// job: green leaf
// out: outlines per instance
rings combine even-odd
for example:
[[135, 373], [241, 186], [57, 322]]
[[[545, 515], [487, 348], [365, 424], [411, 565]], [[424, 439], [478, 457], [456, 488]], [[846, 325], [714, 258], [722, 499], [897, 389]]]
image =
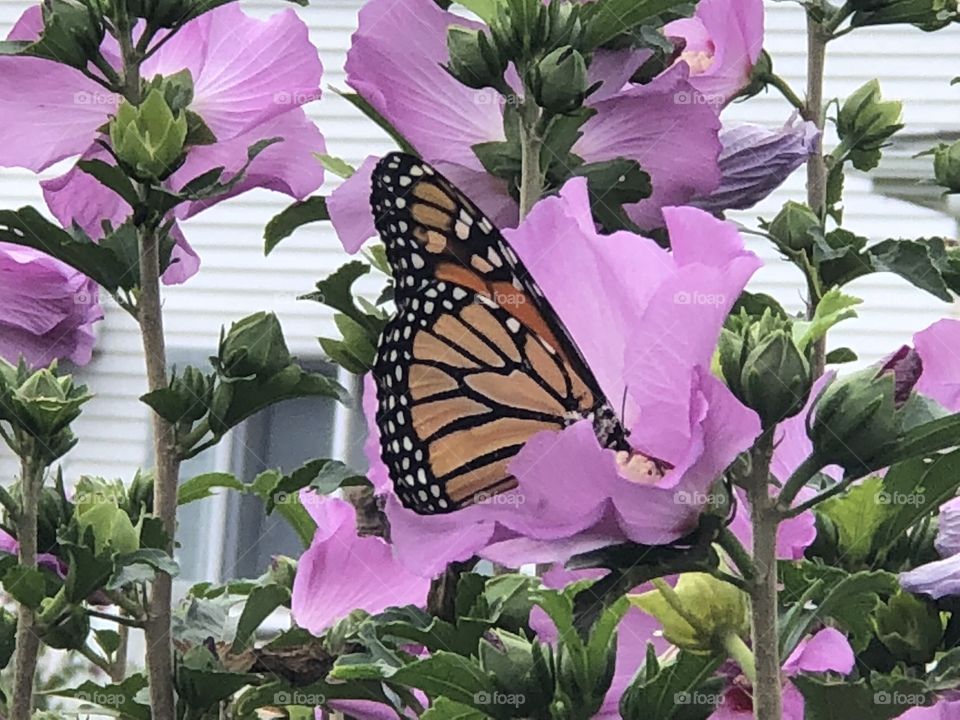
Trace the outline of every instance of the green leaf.
[[873, 547], [875, 553], [883, 555], [912, 527], [924, 517], [935, 512], [940, 505], [955, 496], [960, 485], [960, 449], [938, 457], [931, 463], [917, 458], [892, 466], [882, 480], [882, 499], [888, 507], [888, 512], [881, 525], [876, 532]]
[[0, 241], [33, 248], [58, 259], [85, 274], [112, 294], [121, 288], [128, 289], [135, 287], [138, 278], [113, 250], [93, 242], [89, 238], [77, 239], [46, 219], [35, 209], [29, 206], [16, 210], [0, 210]]
[[144, 564], [149, 566], [160, 572], [173, 576], [179, 575], [179, 567], [176, 561], [164, 550], [153, 548], [142, 548], [134, 552], [122, 555], [116, 558], [117, 567], [120, 568], [130, 565]]
[[946, 302], [952, 302], [953, 298], [941, 274], [940, 270], [935, 264], [928, 248], [922, 243], [909, 240], [897, 240], [889, 239], [876, 244], [869, 248], [868, 253], [873, 258], [875, 270], [895, 273], [917, 287]]
[[74, 688], [65, 688], [48, 691], [44, 694], [75, 699], [83, 702], [85, 706], [97, 706], [105, 708], [127, 720], [151, 720], [151, 711], [148, 705], [137, 703], [135, 698], [149, 686], [145, 675], [138, 673], [128, 676], [122, 683], [99, 685], [89, 680]]
[[960, 435], [960, 412], [923, 423], [912, 428], [899, 439], [880, 448], [872, 459], [871, 467], [875, 469], [884, 468], [915, 457], [928, 456], [945, 449], [957, 446]]
[[679, 0], [600, 0], [585, 7], [583, 22], [587, 30], [586, 38], [584, 42], [585, 49], [595, 48], [645, 22], [684, 3]]
[[109, 164], [101, 160], [95, 159], [85, 160], [81, 159], [76, 164], [79, 169], [93, 177], [106, 187], [112, 190], [124, 200], [132, 208], [139, 206], [140, 200], [131, 180], [118, 166]]
[[288, 522], [297, 534], [305, 548], [309, 547], [316, 530], [316, 524], [301, 503], [297, 494], [293, 493], [283, 497], [283, 502], [278, 502], [276, 487], [282, 482], [284, 475], [278, 470], [272, 469], [260, 473], [253, 481], [250, 486], [250, 490], [264, 501], [265, 505], [274, 507], [279, 514]]
[[421, 720], [485, 720], [490, 717], [483, 712], [462, 704], [453, 701], [445, 697], [438, 697], [431, 705], [421, 716]]
[[356, 305], [353, 295], [353, 285], [361, 277], [370, 272], [370, 266], [360, 261], [355, 260], [347, 263], [330, 275], [316, 284], [316, 290], [304, 297], [321, 303], [342, 313], [364, 328], [375, 344], [386, 322], [386, 318], [374, 316], [364, 312]]
[[28, 567], [20, 565], [15, 565], [7, 570], [3, 577], [3, 589], [14, 598], [17, 602], [35, 610], [39, 608], [46, 595], [46, 584], [43, 572], [35, 567]]
[[874, 536], [895, 510], [885, 499], [883, 479], [879, 477], [870, 477], [846, 491], [843, 495], [826, 500], [818, 506], [819, 511], [830, 518], [838, 530], [842, 564], [849, 567], [858, 567], [869, 557], [874, 541]]
[[441, 696], [470, 707], [490, 712], [495, 706], [485, 706], [477, 701], [494, 695], [497, 691], [494, 681], [475, 661], [446, 651], [437, 651], [428, 657], [414, 662], [399, 669], [390, 677], [391, 682], [408, 687], [419, 689], [431, 696]]
[[680, 651], [672, 662], [661, 666], [654, 658], [645, 666], [624, 693], [620, 702], [621, 716], [625, 718], [656, 718], [660, 720], [703, 720], [711, 715], [716, 707], [723, 699], [724, 679], [713, 675], [724, 659], [708, 654], [696, 654]]
[[290, 589], [277, 584], [271, 584], [254, 588], [249, 595], [239, 619], [232, 647], [232, 652], [239, 652], [243, 649], [264, 620], [276, 609], [289, 604], [291, 597]]
[[786, 658], [796, 647], [818, 624], [830, 619], [846, 632], [855, 651], [862, 651], [874, 635], [872, 616], [882, 597], [892, 596], [900, 588], [896, 576], [884, 571], [864, 571], [852, 574], [831, 566], [820, 566], [808, 561], [797, 563], [781, 563], [781, 572], [785, 588], [783, 597], [794, 602], [781, 623], [781, 655]]
[[349, 179], [357, 170], [344, 160], [331, 155], [318, 153], [316, 156], [326, 170], [343, 179]]
[[270, 494], [266, 497], [267, 513], [272, 512], [275, 505], [285, 503], [289, 496], [297, 493], [304, 488], [309, 487], [320, 494], [329, 495], [343, 487], [369, 486], [369, 481], [363, 476], [340, 461], [328, 459], [313, 459], [291, 473], [283, 476], [271, 489]]
[[498, 11], [505, 4], [500, 0], [456, 0], [459, 4], [476, 15], [487, 24], [489, 24], [496, 19]]
[[327, 203], [327, 198], [322, 196], [314, 196], [301, 201], [296, 202], [286, 208], [270, 220], [265, 229], [264, 235], [265, 245], [264, 255], [269, 255], [276, 246], [284, 239], [290, 236], [297, 228], [310, 223], [328, 220], [330, 219]]
[[826, 354], [825, 360], [825, 364], [842, 364], [857, 361], [858, 356], [852, 349], [845, 347], [832, 350]]
[[120, 636], [118, 632], [110, 629], [96, 629], [94, 634], [98, 644], [108, 656], [112, 656], [120, 646]]
[[183, 505], [214, 495], [211, 491], [215, 488], [227, 488], [243, 492], [246, 487], [243, 482], [230, 473], [218, 472], [212, 472], [196, 476], [184, 482], [178, 487], [177, 498], [177, 505]]
[[409, 141], [405, 139], [401, 133], [364, 98], [356, 93], [345, 92], [338, 89], [332, 88], [335, 93], [353, 105], [376, 124], [390, 136], [403, 152], [419, 157], [419, 153]]
[[816, 309], [814, 317], [811, 321], [794, 321], [793, 326], [793, 339], [799, 349], [805, 352], [811, 345], [824, 336], [834, 326], [844, 320], [858, 316], [853, 307], [861, 303], [861, 299], [843, 293], [836, 287], [824, 294]]

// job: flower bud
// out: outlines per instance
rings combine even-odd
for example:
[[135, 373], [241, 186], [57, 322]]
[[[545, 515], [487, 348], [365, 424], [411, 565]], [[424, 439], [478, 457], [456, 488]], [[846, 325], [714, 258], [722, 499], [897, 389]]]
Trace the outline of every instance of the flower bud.
[[814, 410], [813, 422], [808, 425], [808, 434], [818, 455], [825, 465], [838, 464], [848, 471], [871, 469], [870, 461], [880, 447], [897, 439], [904, 430], [904, 407], [911, 396], [922, 367], [915, 351], [905, 347], [878, 369], [873, 367], [835, 381], [827, 388], [819, 399]]
[[174, 113], [160, 89], [152, 87], [141, 105], [135, 106], [127, 101], [123, 101], [109, 126], [109, 134], [114, 151], [119, 159], [130, 168], [135, 176], [142, 180], [166, 179], [179, 165], [188, 130], [188, 125], [185, 113]]
[[197, 10], [203, 11], [203, 4], [197, 0], [112, 0], [112, 2], [126, 2], [127, 10], [131, 16], [143, 18], [155, 27], [172, 27], [192, 15]]
[[754, 96], [766, 89], [769, 79], [773, 73], [772, 58], [766, 50], [762, 50], [757, 61], [751, 70], [748, 83], [737, 95], [738, 98], [749, 98]]
[[942, 144], [934, 150], [934, 171], [937, 184], [946, 188], [951, 192], [960, 192], [960, 140], [950, 145]]
[[557, 114], [569, 113], [579, 108], [584, 100], [588, 82], [586, 62], [580, 53], [569, 46], [564, 46], [553, 51], [544, 57], [535, 67], [532, 90], [537, 104], [549, 112]]
[[887, 139], [903, 127], [902, 118], [902, 103], [898, 101], [882, 101], [879, 82], [875, 79], [868, 82], [848, 97], [838, 113], [837, 128], [839, 137], [849, 148], [864, 151], [874, 151], [879, 149]]
[[507, 59], [499, 53], [483, 30], [470, 29], [454, 25], [448, 29], [447, 44], [450, 58], [447, 67], [448, 72], [467, 87], [478, 89], [489, 87], [500, 88], [504, 85], [503, 76], [507, 66]]
[[139, 549], [139, 532], [133, 525], [127, 513], [116, 504], [108, 502], [98, 502], [82, 509], [78, 506], [76, 516], [81, 538], [85, 537], [88, 528], [92, 530], [94, 542], [94, 553], [99, 556], [105, 553], [128, 554]]
[[[664, 594], [665, 590], [659, 589], [628, 597], [631, 603], [655, 617], [662, 624], [664, 637], [679, 648], [699, 652], [709, 652], [723, 646], [724, 638], [731, 634], [746, 637], [749, 633], [749, 609], [747, 595], [740, 589], [709, 574], [708, 573], [682, 573], [672, 591], [674, 601], [669, 603]], [[685, 615], [696, 621], [694, 627], [675, 607], [677, 601], [681, 604]]]
[[138, 470], [127, 491], [125, 509], [132, 522], [136, 524], [144, 514], [149, 514], [153, 513], [154, 489], [154, 478], [152, 472]]
[[230, 379], [241, 379], [257, 377], [265, 379], [274, 375], [290, 365], [292, 359], [286, 344], [279, 321], [274, 313], [258, 312], [232, 324], [229, 331], [221, 340], [216, 364], [221, 375]]
[[104, 36], [104, 30], [97, 4], [75, 0], [46, 0], [42, 5], [43, 27], [40, 39], [33, 46], [34, 54], [80, 69], [86, 69], [90, 61], [98, 52]]
[[788, 330], [780, 330], [765, 337], [749, 354], [744, 362], [740, 382], [741, 398], [744, 403], [758, 413], [763, 427], [771, 427], [783, 420], [797, 414], [805, 405], [812, 383], [809, 364], [794, 342]]
[[776, 242], [782, 246], [795, 251], [805, 251], [812, 247], [815, 235], [821, 228], [821, 222], [817, 215], [806, 205], [792, 201], [788, 201], [767, 227], [767, 231]]

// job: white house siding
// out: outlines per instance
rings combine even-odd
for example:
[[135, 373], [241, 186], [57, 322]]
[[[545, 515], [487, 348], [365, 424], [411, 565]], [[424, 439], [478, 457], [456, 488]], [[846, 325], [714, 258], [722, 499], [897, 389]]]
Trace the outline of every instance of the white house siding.
[[[304, 357], [318, 356], [317, 336], [331, 331], [330, 315], [318, 305], [293, 299], [346, 258], [329, 225], [316, 225], [301, 230], [265, 259], [262, 252], [262, 229], [267, 220], [287, 204], [288, 198], [258, 191], [223, 204], [186, 223], [185, 232], [204, 260], [200, 274], [181, 287], [168, 288], [165, 297], [168, 344], [172, 351], [193, 351], [204, 357], [214, 351], [219, 327], [259, 309], [274, 309], [282, 319], [292, 351]], [[905, 100], [909, 130], [932, 130], [957, 126], [960, 88], [951, 89], [947, 81], [960, 72], [960, 27], [931, 35], [910, 29], [893, 28], [857, 33], [834, 44], [828, 61], [829, 93], [845, 94], [876, 74], [882, 78], [885, 95]], [[75, 427], [81, 441], [68, 457], [67, 474], [94, 473], [128, 478], [146, 458], [147, 417], [137, 398], [146, 389], [138, 337], [132, 320], [116, 307], [108, 307], [94, 361], [79, 374], [96, 395]], [[949, 307], [891, 277], [875, 276], [857, 282], [851, 289], [868, 301], [859, 318], [837, 333], [834, 342], [853, 346], [867, 362], [909, 339], [912, 332], [948, 312]], [[946, 216], [872, 194], [866, 179], [850, 178], [847, 200], [849, 227], [874, 237], [955, 234], [955, 222]], [[327, 137], [328, 152], [356, 164], [366, 155], [390, 148], [383, 135], [347, 103], [329, 92], [309, 110]], [[326, 70], [323, 84], [344, 87], [342, 67], [360, 3], [347, 0], [316, 0], [310, 7], [297, 10], [310, 26]], [[772, 3], [768, 6], [766, 47], [774, 57], [775, 67], [802, 92], [805, 44], [801, 11], [791, 3]], [[775, 294], [791, 307], [799, 307], [798, 275], [758, 240], [750, 245], [770, 263], [757, 276], [752, 289]], [[790, 115], [785, 103], [772, 94], [726, 110], [725, 120], [780, 124]], [[35, 180], [23, 171], [0, 170], [0, 204], [8, 208], [41, 201]], [[757, 215], [771, 216], [783, 200], [803, 193], [802, 173], [756, 210], [739, 214], [738, 219], [751, 224]], [[29, 3], [22, 0], [0, 0], [0, 32], [5, 33]], [[281, 1], [256, 0], [244, 4], [253, 13], [264, 14], [291, 7]], [[0, 449], [0, 478], [12, 478], [14, 464]]]

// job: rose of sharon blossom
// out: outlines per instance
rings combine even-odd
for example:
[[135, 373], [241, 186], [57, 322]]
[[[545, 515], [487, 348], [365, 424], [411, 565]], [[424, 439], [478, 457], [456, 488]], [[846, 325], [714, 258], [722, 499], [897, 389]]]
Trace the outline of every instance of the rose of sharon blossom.
[[700, 92], [707, 102], [719, 110], [749, 84], [751, 72], [762, 51], [764, 31], [764, 14], [762, 0], [701, 0], [692, 18], [679, 19], [667, 24], [662, 31], [668, 37], [680, 39], [685, 43], [678, 62], [690, 67], [690, 84]]
[[[363, 6], [346, 63], [347, 81], [416, 148], [419, 153], [459, 187], [501, 228], [517, 225], [517, 207], [504, 182], [487, 174], [471, 148], [478, 143], [504, 140], [502, 98], [491, 89], [477, 90], [464, 86], [442, 68], [449, 59], [445, 36], [449, 26], [481, 27], [475, 23], [441, 9], [431, 0], [372, 0]], [[590, 70], [590, 80], [603, 85], [586, 101], [597, 113], [586, 122], [572, 152], [589, 163], [622, 157], [635, 159], [652, 178], [653, 196], [626, 208], [630, 217], [644, 229], [663, 225], [660, 207], [684, 203], [696, 196], [710, 192], [718, 185], [719, 121], [713, 108], [703, 102], [688, 80], [689, 68], [680, 63], [643, 86], [626, 82], [647, 56], [643, 53], [598, 53]], [[375, 232], [368, 208], [370, 173], [375, 163], [369, 158], [354, 176], [335, 191], [329, 202], [330, 215], [344, 245], [352, 251]], [[515, 86], [518, 82], [511, 70], [507, 77]]]
[[300, 558], [292, 593], [292, 613], [296, 623], [317, 636], [354, 610], [361, 609], [373, 614], [381, 612], [390, 606], [424, 605], [430, 582], [405, 570], [393, 557], [390, 545], [378, 537], [359, 537], [357, 533], [355, 508], [346, 500], [305, 492], [300, 496], [318, 527], [311, 545]]
[[[322, 67], [315, 48], [309, 42], [306, 26], [291, 9], [263, 21], [249, 17], [233, 2], [204, 14], [186, 25], [143, 64], [142, 73], [147, 78], [190, 70], [194, 83], [194, 99], [189, 108], [200, 115], [218, 140], [213, 144], [190, 148], [185, 163], [167, 180], [171, 190], [179, 190], [190, 180], [215, 167], [225, 167], [225, 178], [235, 174], [247, 161], [247, 148], [262, 139], [284, 138], [258, 155], [231, 196], [259, 186], [301, 198], [320, 187], [324, 173], [313, 155], [324, 150], [323, 137], [300, 106], [319, 97]], [[65, 158], [76, 157], [110, 159], [93, 141], [114, 112], [120, 99], [74, 68], [40, 58], [0, 56], [0, 112], [6, 120], [0, 129], [0, 166], [16, 166], [40, 171]], [[64, 226], [76, 223], [97, 240], [102, 236], [102, 220], [122, 225], [132, 210], [119, 196], [76, 167], [63, 176], [42, 183], [48, 206]], [[173, 231], [177, 242], [172, 264], [163, 277], [166, 282], [182, 282], [195, 273], [200, 262], [178, 230]], [[12, 40], [34, 40], [42, 29], [40, 6], [31, 7], [19, 20], [8, 38]], [[177, 210], [178, 217], [189, 217], [210, 204], [206, 201], [183, 204]], [[113, 38], [104, 40], [104, 54], [115, 66], [117, 61]]]
[[[671, 253], [645, 238], [625, 231], [602, 237], [594, 228], [584, 179], [573, 179], [556, 196], [541, 201], [518, 229], [505, 235], [578, 345], [606, 397], [622, 399], [630, 443], [639, 452], [666, 462], [673, 468], [656, 483], [633, 462], [599, 446], [591, 421], [582, 419], [560, 432], [543, 432], [532, 437], [509, 466], [520, 487], [491, 500], [444, 515], [422, 516], [404, 508], [389, 490], [386, 509], [398, 558], [413, 570], [432, 577], [449, 562], [479, 554], [505, 564], [562, 561], [576, 553], [627, 540], [653, 544], [671, 542], [695, 529], [710, 486], [737, 454], [749, 447], [760, 430], [756, 414], [740, 405], [709, 369], [718, 334], [729, 308], [759, 264], [733, 226], [692, 208], [667, 208], [664, 212], [673, 248]], [[369, 384], [364, 400], [370, 427], [368, 446], [373, 481], [381, 488], [389, 484], [378, 450], [379, 441], [373, 417], [376, 401]]]
[[32, 249], [0, 242], [0, 356], [15, 365], [22, 355], [28, 364], [35, 367], [49, 365], [54, 359], [67, 359], [79, 365], [90, 361], [95, 338], [93, 325], [104, 317], [98, 299], [96, 284], [85, 276], [61, 262]]

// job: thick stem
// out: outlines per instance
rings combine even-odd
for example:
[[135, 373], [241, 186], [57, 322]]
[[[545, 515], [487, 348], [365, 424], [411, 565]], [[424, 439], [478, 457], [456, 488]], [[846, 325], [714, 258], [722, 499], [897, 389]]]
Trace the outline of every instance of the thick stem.
[[[9, 711], [9, 720], [29, 720], [32, 714], [34, 681], [38, 658], [40, 641], [35, 629], [36, 619], [33, 610], [21, 603], [18, 607], [14, 684]], [[21, 506], [17, 523], [20, 565], [29, 568], [37, 568], [37, 547], [38, 507], [42, 487], [44, 467], [33, 454], [32, 441], [26, 440], [21, 445]]]
[[[806, 120], [814, 122], [821, 131], [815, 147], [807, 162], [807, 201], [810, 208], [825, 221], [827, 173], [827, 169], [823, 153], [824, 103], [823, 98], [826, 49], [830, 34], [820, 23], [808, 14], [807, 21], [807, 77], [806, 100], [803, 116]], [[824, 337], [816, 341], [812, 350], [811, 367], [812, 377], [817, 378], [824, 373], [826, 349], [826, 341]], [[816, 311], [819, 298], [811, 292], [807, 305], [808, 318], [812, 318]]]
[[756, 674], [755, 661], [753, 653], [740, 636], [732, 632], [725, 635], [723, 643], [728, 654], [739, 666], [744, 675], [749, 679], [751, 683], [756, 683]]
[[777, 579], [776, 544], [779, 516], [769, 492], [769, 471], [773, 448], [772, 433], [764, 433], [751, 451], [752, 460], [751, 471], [747, 480], [753, 535], [753, 564], [755, 575], [751, 588], [752, 644], [756, 670], [756, 679], [754, 683], [754, 715], [757, 720], [780, 720], [782, 706], [777, 614]]
[[789, 511], [795, 499], [799, 493], [823, 466], [823, 463], [816, 454], [811, 454], [797, 468], [784, 485], [777, 502], [777, 508], [780, 513], [784, 514]]
[[117, 649], [114, 655], [114, 659], [111, 665], [109, 673], [112, 681], [116, 683], [120, 683], [125, 679], [127, 671], [127, 657], [129, 650], [130, 627], [126, 624], [120, 623], [117, 629], [119, 640]]
[[520, 123], [521, 153], [521, 179], [519, 199], [519, 216], [521, 220], [527, 215], [534, 205], [542, 196], [544, 187], [544, 178], [541, 167], [541, 159], [542, 141], [538, 128], [539, 110], [532, 102], [529, 107], [524, 109]]
[[[154, 720], [175, 720], [171, 631], [172, 577], [159, 571], [152, 585], [144, 627], [146, 643], [146, 663], [149, 676], [151, 706]], [[159, 239], [155, 230], [143, 226], [140, 230], [140, 291], [138, 313], [145, 356], [149, 391], [154, 391], [168, 386], [167, 368], [160, 289]], [[167, 551], [172, 554], [176, 523], [177, 491], [179, 468], [174, 427], [154, 412], [152, 419], [156, 468], [154, 483], [154, 512], [161, 521], [168, 540]]]

